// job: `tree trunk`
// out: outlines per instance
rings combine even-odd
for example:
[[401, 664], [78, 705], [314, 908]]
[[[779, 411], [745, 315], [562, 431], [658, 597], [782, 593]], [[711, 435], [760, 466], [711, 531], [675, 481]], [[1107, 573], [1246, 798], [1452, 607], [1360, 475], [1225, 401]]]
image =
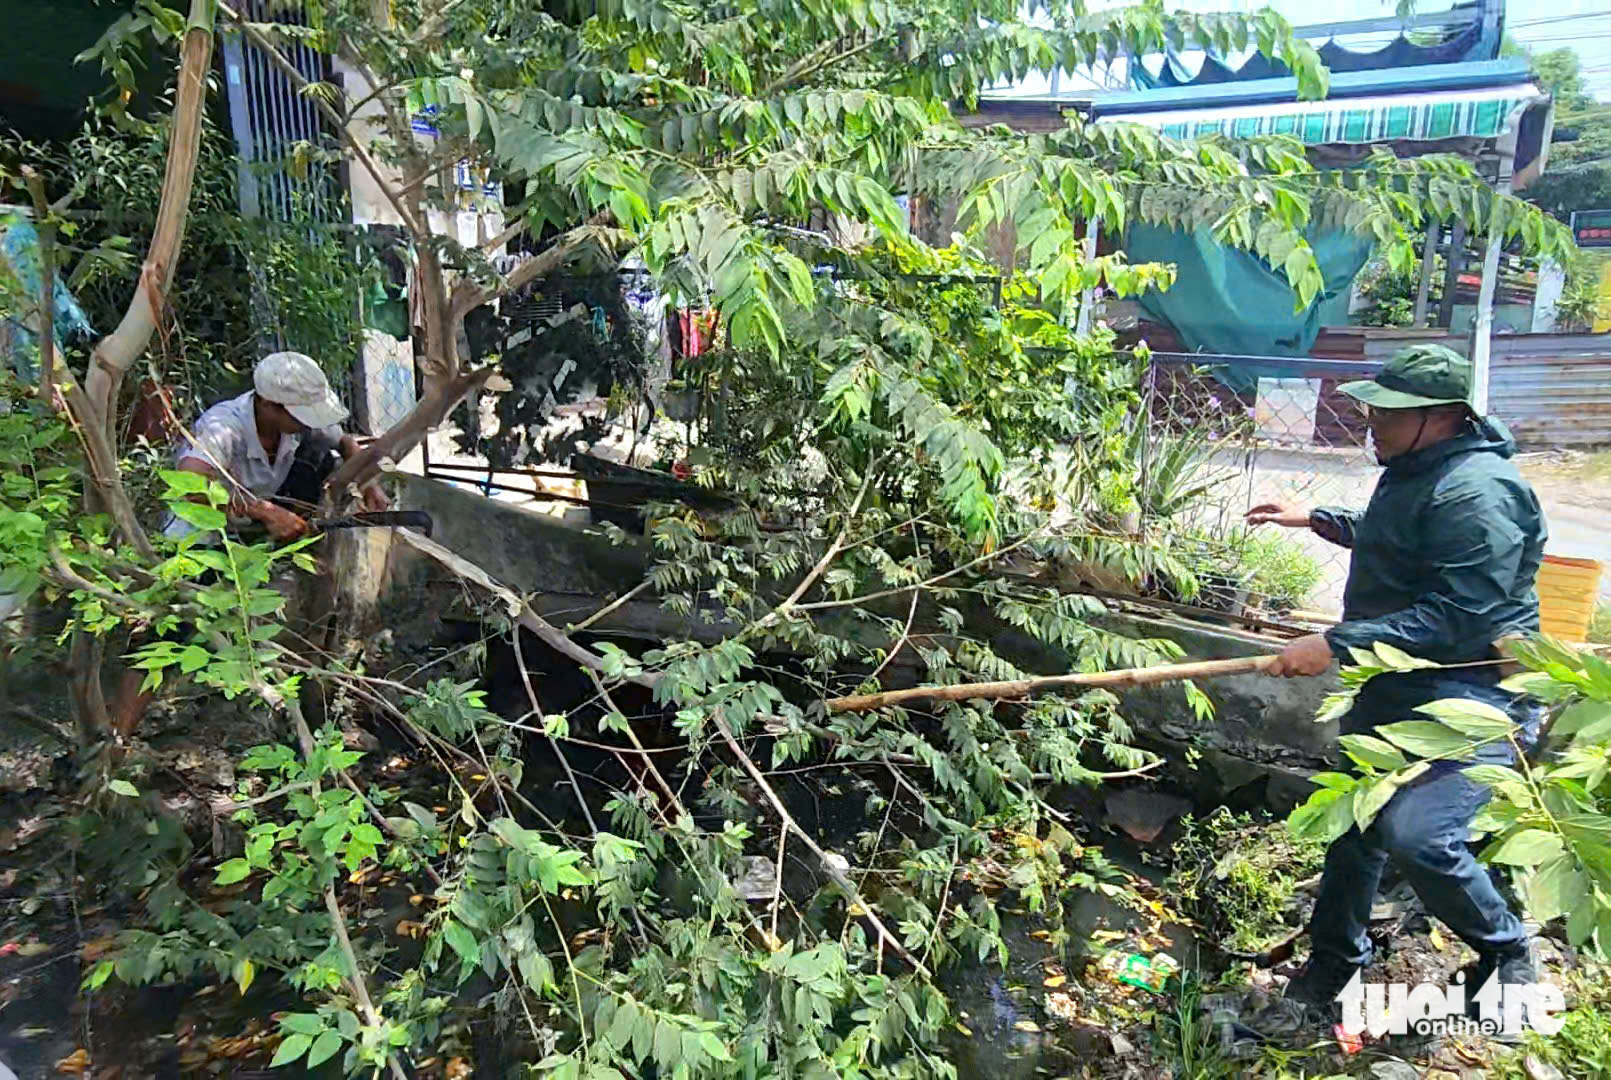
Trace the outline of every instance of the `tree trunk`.
[[344, 462], [328, 481], [327, 490], [338, 497], [350, 485], [363, 486], [380, 474], [382, 459], [398, 460], [420, 444], [466, 395], [483, 384], [496, 370], [495, 365], [485, 365], [475, 370], [462, 373], [428, 391], [411, 412], [352, 459]]
[[115, 449], [119, 393], [124, 375], [146, 350], [166, 301], [183, 241], [200, 142], [206, 94], [206, 80], [211, 67], [216, 9], [214, 0], [191, 0], [188, 26], [183, 42], [167, 164], [154, 234], [141, 273], [136, 292], [117, 328], [98, 343], [92, 354], [86, 381], [87, 398], [99, 417], [107, 440]]
[[[86, 454], [93, 499], [110, 512], [120, 533], [147, 559], [155, 555], [121, 483], [117, 445], [119, 394], [125, 372], [144, 354], [166, 301], [183, 241], [198, 155], [214, 38], [215, 0], [191, 0], [188, 24], [181, 48], [177, 91], [165, 176], [155, 229], [136, 289], [118, 326], [92, 352], [84, 391], [78, 391], [65, 367], [59, 377], [68, 388], [66, 405], [76, 422]], [[99, 638], [82, 632], [75, 635], [69, 658], [73, 687], [73, 702], [81, 740], [89, 744], [109, 729], [110, 723], [101, 685], [104, 644]]]

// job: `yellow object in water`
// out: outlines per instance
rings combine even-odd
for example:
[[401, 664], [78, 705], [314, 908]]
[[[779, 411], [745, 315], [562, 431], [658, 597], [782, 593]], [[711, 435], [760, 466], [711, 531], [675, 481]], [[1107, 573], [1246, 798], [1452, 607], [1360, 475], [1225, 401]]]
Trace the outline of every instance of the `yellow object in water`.
[[1586, 640], [1597, 602], [1603, 564], [1595, 560], [1545, 555], [1537, 579], [1542, 633], [1564, 641], [1576, 643]]

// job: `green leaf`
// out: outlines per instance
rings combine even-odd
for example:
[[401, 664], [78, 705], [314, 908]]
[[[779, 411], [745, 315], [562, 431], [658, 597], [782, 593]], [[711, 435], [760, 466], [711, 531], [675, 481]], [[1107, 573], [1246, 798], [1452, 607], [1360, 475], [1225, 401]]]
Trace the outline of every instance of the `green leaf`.
[[1563, 853], [1564, 847], [1561, 837], [1555, 833], [1529, 827], [1513, 834], [1493, 849], [1491, 854], [1485, 853], [1490, 862], [1521, 866], [1536, 866]]
[[699, 1034], [699, 1045], [707, 1055], [719, 1062], [729, 1062], [733, 1059], [725, 1044], [712, 1032], [706, 1031]]
[[444, 927], [443, 935], [447, 943], [460, 958], [466, 968], [474, 967], [480, 961], [480, 950], [476, 939], [469, 929], [456, 921], [448, 920]]
[[1468, 760], [1474, 751], [1469, 738], [1438, 723], [1431, 721], [1402, 721], [1379, 727], [1377, 733], [1402, 750], [1422, 758], [1444, 758], [1456, 760]]
[[180, 670], [183, 674], [191, 674], [207, 665], [211, 658], [211, 654], [199, 646], [193, 644], [187, 646], [178, 653], [178, 662]]
[[187, 470], [177, 470], [163, 469], [158, 471], [160, 477], [167, 486], [169, 495], [182, 497], [206, 491], [210, 478]]
[[1425, 762], [1419, 762], [1406, 769], [1383, 778], [1367, 788], [1363, 786], [1356, 788], [1353, 799], [1353, 814], [1356, 827], [1362, 831], [1368, 828], [1381, 811], [1399, 790], [1431, 767]]
[[1573, 905], [1590, 900], [1587, 885], [1570, 854], [1564, 853], [1537, 867], [1521, 881], [1521, 892], [1529, 913], [1540, 923], [1548, 923], [1569, 911]]
[[114, 779], [108, 785], [109, 789], [116, 794], [131, 798], [140, 796], [139, 790], [126, 780], [120, 779]]
[[1417, 711], [1434, 717], [1448, 727], [1474, 738], [1482, 739], [1501, 738], [1507, 736], [1514, 726], [1514, 722], [1503, 710], [1484, 702], [1466, 699], [1446, 699], [1428, 703], [1417, 707]]
[[332, 1030], [327, 1030], [315, 1040], [309, 1052], [306, 1065], [311, 1069], [316, 1067], [334, 1055], [342, 1047], [343, 1039], [339, 1032]]
[[115, 963], [111, 960], [101, 960], [83, 982], [84, 988], [91, 990], [97, 989], [105, 983], [115, 969]]
[[628, 999], [622, 1001], [611, 1022], [607, 1035], [608, 1040], [616, 1047], [625, 1052], [630, 1048], [632, 1034], [641, 1018], [640, 1010], [634, 1001]]
[[1592, 888], [1580, 901], [1567, 901], [1567, 934], [1569, 943], [1575, 948], [1580, 947], [1593, 935], [1599, 906], [1593, 902]]
[[[520, 953], [517, 964], [522, 977], [530, 989], [540, 994], [555, 986], [552, 964], [546, 955], [533, 944]], [[624, 1040], [616, 1045], [625, 1046]]]
[[1513, 769], [1499, 765], [1484, 764], [1466, 767], [1461, 772], [1472, 781], [1492, 787], [1512, 784], [1526, 786], [1525, 778]]
[[323, 1021], [317, 1014], [289, 1014], [280, 1018], [280, 1027], [283, 1032], [307, 1035], [311, 1037], [319, 1035], [323, 1031], [325, 1026]]
[[310, 1036], [302, 1034], [295, 1034], [287, 1037], [282, 1041], [270, 1064], [271, 1067], [279, 1067], [292, 1063], [298, 1059], [311, 1047], [313, 1040]]
[[1402, 753], [1389, 743], [1373, 736], [1361, 734], [1339, 736], [1339, 744], [1343, 750], [1364, 763], [1379, 769], [1390, 770], [1398, 769], [1406, 764], [1406, 760]]
[[1373, 645], [1373, 650], [1378, 659], [1390, 670], [1401, 671], [1434, 668], [1438, 666], [1435, 662], [1416, 657], [1393, 646], [1382, 642], [1378, 642]]
[[170, 508], [175, 516], [203, 531], [221, 531], [227, 527], [228, 519], [223, 512], [215, 508], [185, 501], [170, 502]]
[[1313, 793], [1305, 803], [1293, 811], [1287, 822], [1289, 834], [1297, 839], [1315, 840], [1328, 843], [1347, 832], [1353, 825], [1352, 798], [1339, 790], [1327, 788]]
[[239, 992], [243, 997], [254, 981], [255, 975], [255, 966], [249, 958], [241, 957], [234, 965], [232, 975], [238, 986]]
[[681, 1042], [679, 1029], [669, 1021], [663, 1019], [654, 1024], [653, 1051], [655, 1060], [662, 1071], [673, 1071], [681, 1059]]
[[1611, 702], [1587, 700], [1576, 703], [1563, 710], [1550, 727], [1551, 735], [1572, 735], [1583, 729], [1607, 720], [1611, 720]]
[[234, 858], [220, 865], [214, 884], [219, 885], [228, 885], [241, 881], [250, 875], [252, 868], [245, 858]]

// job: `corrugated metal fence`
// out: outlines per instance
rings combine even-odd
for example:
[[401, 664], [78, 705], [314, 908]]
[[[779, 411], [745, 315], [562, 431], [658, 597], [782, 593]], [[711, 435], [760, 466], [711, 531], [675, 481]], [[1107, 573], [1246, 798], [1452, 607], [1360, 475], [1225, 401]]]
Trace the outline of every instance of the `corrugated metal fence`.
[[[1488, 410], [1506, 423], [1524, 451], [1611, 445], [1611, 334], [1530, 334], [1496, 336], [1492, 341]], [[1384, 362], [1402, 342], [1370, 341], [1365, 350], [1367, 360]], [[1461, 335], [1439, 340], [1464, 354], [1468, 339]]]

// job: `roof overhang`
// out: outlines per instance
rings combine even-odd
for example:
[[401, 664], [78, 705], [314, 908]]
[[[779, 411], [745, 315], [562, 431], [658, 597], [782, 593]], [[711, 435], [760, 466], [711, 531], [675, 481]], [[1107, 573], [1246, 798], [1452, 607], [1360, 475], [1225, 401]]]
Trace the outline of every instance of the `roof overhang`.
[[[1464, 90], [1475, 90], [1529, 83], [1532, 77], [1526, 62], [1515, 60], [1493, 60], [1332, 73], [1326, 101]], [[1162, 88], [1085, 96], [1084, 108], [1095, 118], [1185, 109], [1211, 109], [1260, 104], [1297, 104], [1298, 84], [1294, 77], [1280, 77], [1205, 85]]]
[[1316, 102], [1280, 101], [1241, 105], [1127, 112], [1112, 109], [1092, 110], [1098, 123], [1126, 122], [1150, 127], [1169, 137], [1185, 139], [1216, 135], [1240, 138], [1285, 134], [1312, 146], [1336, 144], [1352, 145], [1400, 142], [1438, 142], [1449, 139], [1495, 139], [1513, 130], [1527, 108], [1549, 104], [1549, 96], [1530, 82], [1473, 89], [1434, 90], [1351, 98], [1331, 98]]

